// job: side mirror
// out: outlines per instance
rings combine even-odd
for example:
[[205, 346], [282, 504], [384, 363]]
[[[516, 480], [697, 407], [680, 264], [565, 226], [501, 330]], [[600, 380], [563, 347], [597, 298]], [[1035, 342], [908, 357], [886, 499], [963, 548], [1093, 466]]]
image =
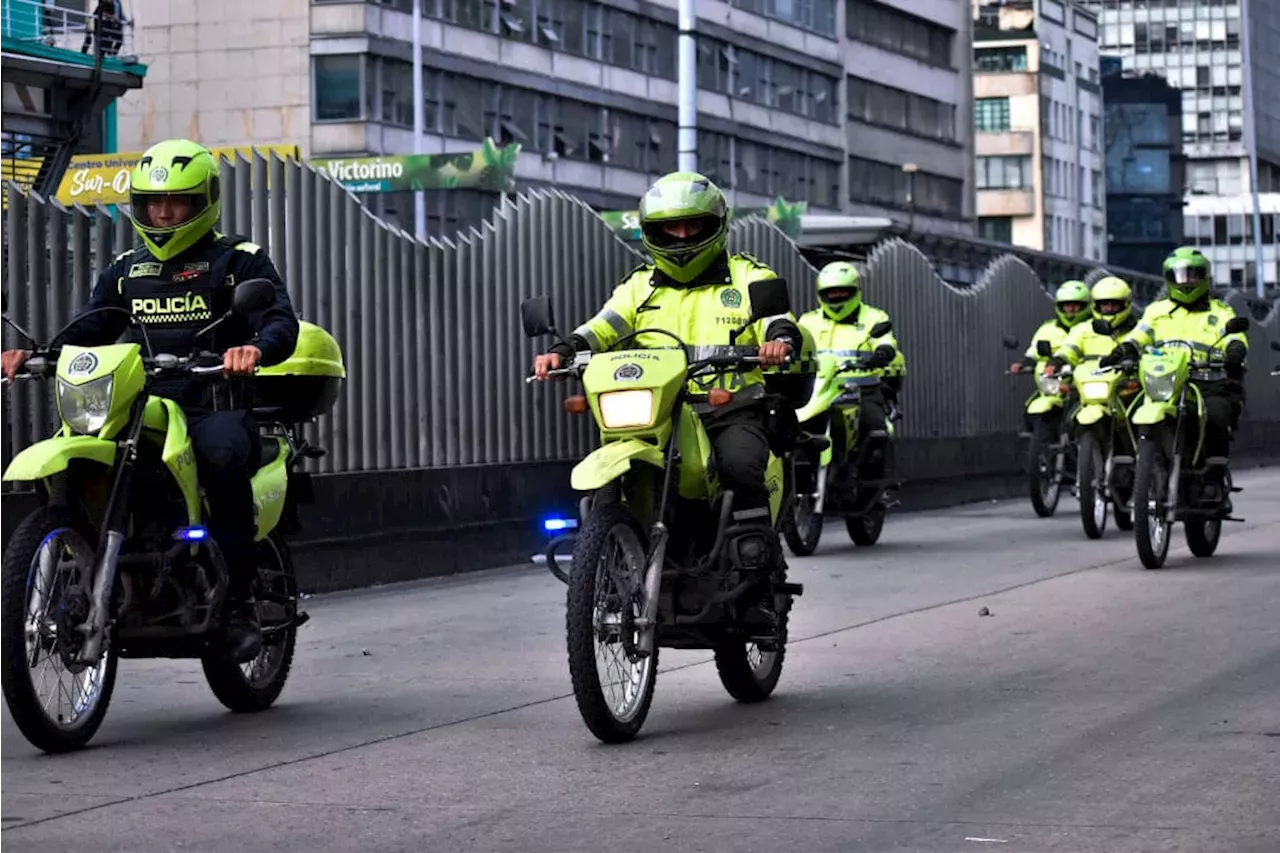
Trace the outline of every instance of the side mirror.
[[1009, 350], [1017, 350], [1020, 346], [1020, 340], [1011, 336], [1005, 336], [1002, 342], [1004, 347]]
[[869, 332], [869, 336], [875, 338], [881, 337], [892, 331], [893, 327], [892, 321], [884, 320], [872, 326]]
[[1039, 340], [1036, 345], [1036, 351], [1039, 356], [1049, 358], [1052, 354], [1052, 348], [1049, 342], [1045, 340]]
[[555, 334], [555, 328], [553, 312], [549, 297], [544, 294], [522, 301], [520, 307], [522, 324], [524, 332], [528, 337], [533, 338], [548, 334]]
[[1112, 330], [1110, 325], [1103, 319], [1098, 318], [1093, 320], [1091, 326], [1093, 331], [1098, 334], [1111, 336]]
[[1280, 352], [1280, 341], [1272, 341], [1270, 344], [1270, 349], [1277, 352]]
[[749, 296], [751, 304], [751, 323], [769, 317], [785, 314], [791, 310], [788, 287], [786, 280], [781, 278], [774, 278], [751, 282], [749, 286]]
[[1229, 320], [1224, 328], [1224, 335], [1236, 334], [1246, 332], [1250, 326], [1250, 320], [1246, 317], [1237, 316]]
[[275, 301], [275, 289], [273, 284], [265, 279], [249, 279], [237, 285], [232, 296], [232, 311], [240, 315], [249, 315], [267, 309]]

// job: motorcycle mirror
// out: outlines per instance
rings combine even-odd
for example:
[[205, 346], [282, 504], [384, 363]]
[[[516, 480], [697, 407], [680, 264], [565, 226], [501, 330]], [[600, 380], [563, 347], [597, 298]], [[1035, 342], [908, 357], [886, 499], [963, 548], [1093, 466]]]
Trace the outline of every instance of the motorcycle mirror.
[[1052, 355], [1052, 348], [1049, 342], [1045, 340], [1039, 340], [1036, 345], [1036, 351], [1039, 356], [1048, 357]]
[[1019, 348], [1020, 342], [1017, 338], [1010, 336], [1005, 336], [1003, 339], [1003, 346], [1007, 349], [1012, 350], [1016, 350]]
[[1095, 333], [1105, 335], [1110, 335], [1112, 330], [1107, 321], [1099, 318], [1097, 318], [1092, 321], [1092, 329]]
[[893, 328], [892, 321], [886, 320], [873, 325], [869, 332], [869, 336], [875, 338], [881, 337], [889, 333]]
[[237, 285], [232, 296], [232, 310], [236, 313], [242, 315], [249, 315], [263, 310], [269, 307], [275, 300], [275, 286], [268, 280], [260, 278], [243, 281]]
[[1280, 352], [1280, 341], [1271, 341], [1270, 347], [1273, 351]]
[[556, 333], [552, 306], [549, 297], [544, 294], [522, 301], [520, 307], [523, 330], [527, 337], [534, 338], [544, 335]]
[[751, 304], [750, 322], [789, 313], [791, 307], [786, 279], [774, 278], [749, 283], [749, 297]]
[[1224, 336], [1246, 332], [1250, 326], [1250, 322], [1249, 318], [1236, 316], [1229, 320], [1224, 328]]

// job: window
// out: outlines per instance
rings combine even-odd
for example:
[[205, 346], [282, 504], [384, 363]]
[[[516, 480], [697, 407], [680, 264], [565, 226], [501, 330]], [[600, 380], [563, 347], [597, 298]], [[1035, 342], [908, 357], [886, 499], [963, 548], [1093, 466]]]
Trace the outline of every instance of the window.
[[[961, 180], [919, 171], [912, 178], [902, 170], [901, 166], [852, 156], [849, 160], [849, 196], [851, 201], [869, 203], [900, 210], [912, 210], [955, 218], [963, 215], [964, 184]], [[909, 186], [913, 199], [910, 204], [907, 199]]]
[[364, 54], [351, 54], [347, 55], [321, 55], [314, 58], [315, 121], [341, 121], [358, 120], [368, 116], [371, 104], [361, 80], [364, 75]]
[[741, 138], [734, 138], [711, 131], [701, 131], [698, 137], [700, 171], [710, 177], [724, 190], [738, 190], [766, 196], [780, 196], [789, 201], [804, 200], [815, 206], [833, 209], [839, 209], [839, 163]]
[[1010, 130], [1010, 106], [1008, 97], [1002, 98], [983, 98], [975, 100], [975, 127], [980, 132], [996, 132]]
[[952, 67], [952, 44], [955, 31], [871, 0], [846, 0], [847, 37], [914, 58], [924, 63], [944, 67]]
[[975, 50], [974, 67], [975, 72], [1024, 72], [1028, 70], [1026, 49], [1024, 45], [1015, 47], [983, 48]]
[[1031, 188], [1033, 184], [1031, 156], [991, 156], [976, 158], [976, 188], [981, 189], [1016, 189]]
[[730, 5], [740, 9], [798, 27], [834, 37], [836, 32], [836, 0], [730, 0]]
[[851, 76], [847, 78], [848, 98], [848, 117], [852, 120], [888, 127], [928, 138], [952, 141], [956, 139], [955, 106], [898, 89]]
[[837, 124], [837, 78], [705, 36], [698, 38], [698, 88], [716, 92], [829, 124]]
[[979, 217], [979, 238], [1004, 243], [1012, 243], [1012, 217]]

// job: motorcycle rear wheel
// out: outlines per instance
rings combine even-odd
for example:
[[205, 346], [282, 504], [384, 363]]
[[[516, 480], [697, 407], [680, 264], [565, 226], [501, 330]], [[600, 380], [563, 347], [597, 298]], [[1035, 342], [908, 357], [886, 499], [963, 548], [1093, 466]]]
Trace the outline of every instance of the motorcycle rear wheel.
[[1087, 537], [1094, 540], [1103, 538], [1107, 525], [1108, 507], [1105, 478], [1105, 455], [1096, 435], [1092, 432], [1084, 432], [1079, 441], [1077, 482], [1079, 490], [1079, 508], [1083, 528]]
[[[604, 503], [594, 508], [583, 521], [575, 546], [567, 594], [566, 631], [569, 670], [577, 707], [588, 729], [602, 742], [613, 744], [634, 740], [646, 718], [654, 696], [659, 652], [656, 642], [650, 655], [636, 659], [632, 653], [636, 634], [632, 621], [640, 615], [639, 590], [643, 582], [645, 563], [644, 535], [633, 515], [620, 503]], [[614, 668], [599, 660], [601, 656], [613, 656]], [[606, 688], [618, 688], [618, 697], [606, 697]]]
[[229, 658], [220, 639], [215, 639], [202, 658], [202, 667], [208, 683], [216, 698], [231, 711], [238, 713], [260, 712], [270, 707], [282, 692], [290, 672], [296, 643], [297, 585], [294, 568], [286, 543], [274, 532], [259, 543], [261, 558], [259, 562], [256, 597], [258, 617], [263, 631], [262, 648], [257, 657], [243, 665]]
[[1056, 511], [1061, 496], [1061, 481], [1057, 472], [1057, 449], [1044, 441], [1040, 434], [1032, 434], [1028, 455], [1028, 485], [1029, 495], [1033, 508], [1038, 516], [1044, 518], [1052, 517]]
[[[91, 740], [105, 718], [115, 686], [118, 658], [107, 637], [103, 642], [103, 655], [95, 666], [69, 665], [62, 656], [58, 628], [69, 629], [67, 622], [57, 626], [57, 612], [69, 602], [62, 597], [66, 585], [57, 583], [67, 572], [92, 573], [95, 551], [63, 510], [46, 506], [34, 511], [18, 526], [5, 549], [1, 570], [3, 595], [0, 671], [5, 699], [16, 725], [30, 743], [46, 753], [62, 753], [82, 748]], [[45, 599], [34, 642], [30, 642], [25, 629], [34, 592], [39, 590]], [[55, 679], [56, 710], [51, 712], [38, 694], [50, 671]], [[63, 690], [63, 675], [71, 675], [72, 690]], [[46, 557], [53, 561], [47, 572], [40, 571]], [[41, 652], [46, 663], [37, 673]], [[63, 697], [69, 700], [64, 714]]]
[[809, 557], [815, 552], [821, 538], [824, 519], [823, 514], [813, 511], [814, 500], [808, 496], [798, 496], [782, 526], [782, 532], [789, 548], [796, 557]]

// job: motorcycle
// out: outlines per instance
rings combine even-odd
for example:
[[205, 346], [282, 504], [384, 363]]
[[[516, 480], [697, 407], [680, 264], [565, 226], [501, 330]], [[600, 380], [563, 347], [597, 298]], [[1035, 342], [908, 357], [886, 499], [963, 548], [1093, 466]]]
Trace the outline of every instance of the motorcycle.
[[[1039, 421], [1056, 419], [1058, 425], [1056, 438], [1051, 444], [1037, 429], [1021, 432], [1020, 436], [1029, 439], [1027, 470], [1029, 495], [1034, 510], [1040, 518], [1053, 517], [1060, 500], [1062, 485], [1074, 485], [1077, 466], [1077, 449], [1071, 435], [1076, 400], [1071, 381], [1045, 374], [1044, 369], [1052, 353], [1052, 347], [1047, 340], [1039, 340], [1036, 348], [1038, 359], [1032, 372], [1038, 390], [1028, 398], [1025, 407], [1028, 418], [1033, 425]], [[1017, 351], [1020, 345], [1016, 338], [1006, 337], [1003, 342], [1007, 349]], [[1007, 371], [1005, 375], [1024, 375], [1027, 371], [1017, 374]]]
[[[787, 582], [785, 562], [772, 530], [787, 500], [785, 461], [771, 449], [766, 470], [769, 509], [734, 513], [734, 492], [721, 488], [711, 463], [712, 443], [694, 407], [699, 403], [715, 408], [732, 403], [736, 393], [713, 386], [705, 394], [690, 392], [690, 379], [705, 388], [722, 375], [758, 366], [757, 348], [735, 346], [733, 342], [753, 322], [790, 311], [785, 281], [774, 279], [750, 284], [751, 319], [730, 334], [730, 345], [703, 357], [670, 331], [649, 329], [624, 335], [606, 353], [578, 353], [570, 365], [550, 372], [550, 376], [580, 378], [587, 394], [567, 397], [564, 409], [574, 414], [592, 413], [603, 443], [572, 470], [571, 487], [584, 493], [568, 581], [566, 631], [570, 674], [577, 706], [588, 729], [604, 743], [632, 741], [642, 727], [654, 697], [659, 648], [713, 649], [722, 686], [739, 702], [759, 702], [769, 697], [780, 679], [786, 649], [788, 614], [794, 597], [803, 594], [803, 585]], [[523, 328], [527, 336], [558, 335], [548, 298], [540, 295], [521, 304]], [[743, 618], [756, 602], [771, 603], [774, 616], [767, 626]], [[641, 336], [670, 340], [666, 348], [624, 349]]]
[[[1203, 360], [1192, 355], [1205, 349], [1202, 343], [1172, 339], [1159, 342], [1142, 353], [1136, 366], [1143, 391], [1130, 421], [1139, 430], [1134, 489], [1134, 517], [1138, 555], [1147, 569], [1161, 569], [1167, 557], [1172, 524], [1182, 521], [1188, 546], [1195, 557], [1208, 558], [1217, 550], [1223, 521], [1243, 521], [1225, 514], [1228, 493], [1241, 491], [1233, 483], [1227, 460], [1203, 456], [1203, 440], [1207, 418], [1203, 397], [1191, 374], [1204, 381], [1225, 380], [1225, 360], [1217, 353], [1220, 342], [1229, 335], [1247, 331], [1251, 322], [1243, 316], [1228, 320], [1224, 332]], [[1223, 467], [1225, 475], [1223, 487], [1205, 478], [1213, 467]], [[1135, 365], [1130, 360], [1121, 364], [1121, 369], [1132, 373]], [[1195, 428], [1194, 442], [1188, 434]]]
[[[239, 665], [226, 654], [222, 612], [230, 575], [217, 543], [204, 524], [206, 510], [184, 412], [174, 401], [148, 393], [155, 377], [221, 377], [222, 356], [198, 351], [186, 356], [153, 352], [142, 321], [123, 308], [107, 307], [90, 313], [121, 312], [140, 330], [145, 346], [133, 343], [86, 347], [58, 344], [77, 317], [45, 346], [37, 346], [16, 379], [56, 378], [60, 427], [55, 435], [19, 451], [2, 475], [5, 482], [40, 483], [47, 501], [21, 521], [4, 550], [0, 573], [3, 589], [3, 624], [0, 634], [4, 696], [17, 727], [35, 747], [52, 754], [86, 746], [103, 721], [112, 697], [119, 658], [199, 658], [213, 695], [232, 712], [254, 712], [270, 707], [282, 691], [291, 667], [297, 630], [309, 617], [299, 609], [296, 576], [284, 535], [298, 530], [297, 505], [312, 500], [310, 476], [299, 469], [304, 459], [322, 457], [326, 451], [305, 441], [301, 424], [331, 410], [345, 372], [338, 343], [321, 328], [302, 322], [296, 351], [284, 363], [257, 370], [251, 386], [262, 405], [252, 410], [263, 431], [261, 459], [252, 474], [257, 570], [251, 589], [264, 640], [255, 660]], [[197, 340], [233, 316], [258, 312], [274, 298], [272, 283], [257, 278], [237, 285], [231, 309], [197, 334]], [[40, 697], [52, 674], [54, 697]], [[5, 314], [5, 320], [33, 344], [37, 343]]]
[[[859, 481], [857, 474], [865, 460], [868, 447], [858, 434], [859, 410], [863, 396], [879, 389], [883, 384], [878, 371], [859, 359], [826, 359], [822, 365], [810, 401], [796, 413], [801, 424], [831, 412], [824, 435], [804, 435], [794, 455], [795, 498], [792, 511], [786, 514], [781, 528], [789, 548], [797, 556], [810, 556], [818, 547], [826, 514], [843, 515], [850, 539], [859, 546], [870, 547], [879, 540], [888, 511], [899, 504], [892, 496], [902, 484], [889, 478]], [[885, 433], [866, 437], [885, 437], [885, 471], [892, 471], [894, 424], [900, 417], [895, 407], [889, 407]], [[870, 328], [868, 341], [890, 333], [892, 322], [883, 321]], [[842, 465], [832, 468], [835, 441], [842, 440]]]
[[[1068, 366], [1063, 372], [1064, 378], [1073, 374], [1079, 397], [1079, 405], [1074, 414], [1078, 462], [1076, 481], [1082, 525], [1089, 539], [1100, 539], [1104, 535], [1110, 505], [1118, 528], [1124, 531], [1132, 530], [1133, 461], [1132, 451], [1137, 445], [1129, 420], [1129, 412], [1140, 386], [1138, 382], [1111, 368], [1098, 369], [1099, 356], [1084, 359], [1072, 372]], [[1094, 332], [1112, 337], [1114, 331], [1105, 320], [1097, 319], [1092, 324]]]

